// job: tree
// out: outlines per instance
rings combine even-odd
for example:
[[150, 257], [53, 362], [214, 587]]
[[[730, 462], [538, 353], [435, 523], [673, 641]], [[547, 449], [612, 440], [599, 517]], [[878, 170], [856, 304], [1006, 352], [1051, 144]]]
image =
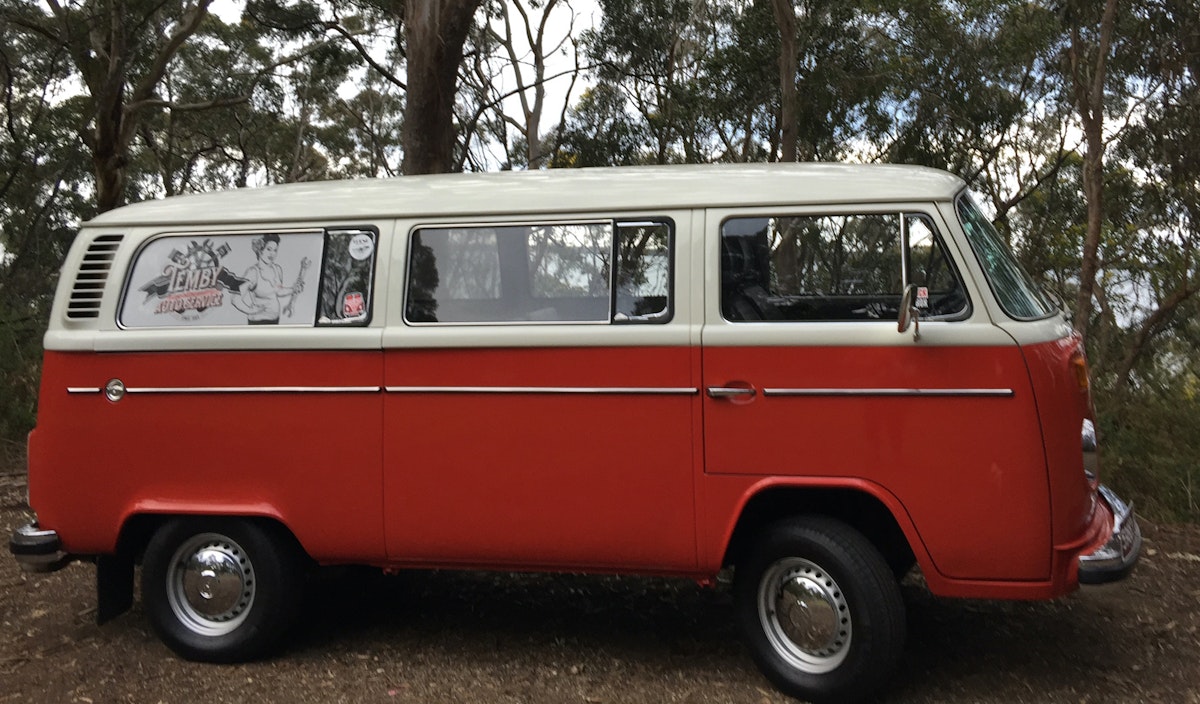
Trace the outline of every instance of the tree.
[[780, 35], [780, 46], [778, 63], [780, 87], [780, 160], [786, 162], [796, 162], [798, 155], [798, 94], [796, 82], [798, 72], [797, 25], [795, 10], [791, 0], [771, 0], [771, 6]]
[[698, 133], [705, 121], [698, 116], [699, 102], [693, 89], [702, 66], [701, 59], [711, 45], [707, 38], [709, 4], [687, 0], [602, 0], [603, 15], [599, 26], [586, 33], [584, 41], [589, 62], [596, 66], [598, 82], [610, 84], [623, 92], [626, 100], [643, 122], [645, 131], [651, 138], [655, 163], [708, 161], [708, 152]]
[[72, 239], [79, 212], [86, 210], [86, 183], [90, 180], [88, 160], [79, 146], [77, 134], [79, 104], [57, 98], [69, 91], [72, 76], [70, 61], [62, 47], [48, 43], [8, 22], [6, 14], [0, 14], [0, 400], [0, 463], [8, 460], [33, 425], [41, 357], [41, 340], [63, 257]]
[[650, 137], [642, 123], [630, 120], [625, 98], [615, 87], [601, 83], [584, 92], [576, 106], [569, 111], [566, 119], [557, 129], [557, 140], [560, 146], [551, 163], [552, 167], [623, 166], [654, 162], [654, 156], [647, 147]]
[[[1143, 359], [1154, 359], [1150, 347], [1156, 336], [1179, 337], [1194, 329], [1185, 310], [1193, 309], [1200, 286], [1200, 263], [1196, 254], [1200, 244], [1200, 147], [1195, 136], [1200, 133], [1200, 4], [1192, 0], [1172, 0], [1157, 5], [1145, 15], [1144, 38], [1176, 37], [1177, 41], [1148, 41], [1146, 50], [1136, 52], [1136, 64], [1155, 79], [1149, 84], [1158, 88], [1146, 96], [1143, 120], [1127, 128], [1115, 155], [1136, 170], [1146, 192], [1147, 232], [1138, 252], [1152, 255], [1143, 276], [1135, 284], [1150, 294], [1151, 304], [1138, 311], [1131, 338], [1115, 368], [1115, 378], [1122, 387], [1130, 382]], [[1171, 339], [1164, 348], [1170, 355]]]
[[87, 107], [78, 130], [92, 157], [95, 186], [95, 211], [108, 211], [124, 202], [131, 147], [141, 125], [149, 115], [159, 110], [188, 111], [208, 109], [243, 101], [245, 96], [217, 96], [193, 103], [171, 103], [160, 96], [163, 78], [182, 47], [197, 32], [207, 15], [212, 0], [78, 0], [64, 4], [57, 0], [47, 0], [48, 15], [26, 0], [18, 0], [6, 10], [6, 17], [11, 24], [65, 49], [86, 91]]
[[454, 120], [454, 108], [458, 85], [458, 71], [463, 59], [463, 48], [481, 0], [408, 0], [404, 5], [405, 54], [407, 62], [407, 92], [404, 119], [401, 135], [404, 156], [401, 168], [404, 174], [442, 173], [451, 171], [457, 136]]
[[[479, 142], [495, 139], [507, 150], [504, 167], [543, 168], [551, 162], [557, 145], [549, 143], [542, 134], [542, 124], [548, 108], [557, 109], [560, 125], [569, 109], [572, 89], [581, 71], [574, 35], [575, 14], [568, 0], [492, 0], [487, 6], [487, 20], [475, 34], [469, 64], [463, 74], [463, 83], [474, 98], [474, 110], [462, 123], [464, 133]], [[560, 77], [570, 80], [561, 105], [547, 106], [547, 84]], [[572, 58], [573, 67], [550, 75], [547, 61], [556, 55]], [[559, 33], [549, 34], [551, 23], [565, 14], [567, 28]], [[508, 107], [516, 103], [516, 113], [511, 115]], [[470, 151], [465, 149], [462, 156], [467, 157]], [[510, 137], [510, 129], [515, 131], [515, 137]]]
[[[1087, 208], [1087, 227], [1083, 245], [1079, 287], [1075, 308], [1076, 313], [1085, 323], [1090, 316], [1097, 272], [1100, 268], [1099, 253], [1103, 214], [1105, 137], [1104, 122], [1106, 107], [1106, 82], [1117, 9], [1117, 0], [1107, 0], [1097, 22], [1087, 11], [1092, 8], [1068, 3], [1064, 8], [1065, 22], [1070, 30], [1064, 58], [1069, 91], [1083, 131], [1086, 147], [1084, 155], [1083, 185]], [[1081, 326], [1081, 334], [1087, 336], [1087, 324]]]
[[[283, 0], [254, 0], [249, 5], [249, 13], [259, 22], [285, 34], [311, 41], [324, 34], [340, 37], [357, 51], [361, 61], [384, 80], [405, 92], [400, 138], [403, 154], [400, 170], [405, 174], [440, 173], [452, 171], [456, 163], [455, 154], [459, 138], [454, 109], [458, 91], [459, 68], [463, 61], [465, 43], [482, 0], [348, 0], [325, 3], [302, 0], [292, 4], [283, 4]], [[376, 37], [388, 33], [395, 47], [389, 56], [397, 60], [392, 63], [378, 61]]]

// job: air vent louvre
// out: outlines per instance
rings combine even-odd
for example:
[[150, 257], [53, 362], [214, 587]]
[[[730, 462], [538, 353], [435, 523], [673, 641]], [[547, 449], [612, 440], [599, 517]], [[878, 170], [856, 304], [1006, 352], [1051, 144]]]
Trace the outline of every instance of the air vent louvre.
[[91, 242], [84, 256], [74, 283], [67, 310], [67, 317], [73, 319], [98, 318], [103, 291], [112, 263], [124, 235], [101, 235]]

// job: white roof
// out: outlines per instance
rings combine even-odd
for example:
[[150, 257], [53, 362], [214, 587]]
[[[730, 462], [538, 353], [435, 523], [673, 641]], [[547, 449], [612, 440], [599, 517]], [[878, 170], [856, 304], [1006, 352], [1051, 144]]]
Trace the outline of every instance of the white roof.
[[181, 196], [133, 204], [104, 213], [89, 223], [94, 226], [114, 226], [312, 221], [365, 222], [381, 218], [442, 217], [588, 211], [627, 211], [699, 207], [730, 207], [781, 204], [931, 201], [952, 199], [966, 184], [947, 172], [917, 166], [798, 163], [621, 167], [408, 176], [394, 178], [307, 182]]

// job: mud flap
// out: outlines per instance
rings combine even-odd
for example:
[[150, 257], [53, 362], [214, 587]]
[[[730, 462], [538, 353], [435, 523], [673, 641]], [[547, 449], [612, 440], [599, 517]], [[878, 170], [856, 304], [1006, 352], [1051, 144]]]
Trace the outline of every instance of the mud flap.
[[97, 560], [97, 624], [102, 625], [127, 611], [132, 606], [134, 589], [134, 562], [131, 558], [121, 555], [102, 555]]

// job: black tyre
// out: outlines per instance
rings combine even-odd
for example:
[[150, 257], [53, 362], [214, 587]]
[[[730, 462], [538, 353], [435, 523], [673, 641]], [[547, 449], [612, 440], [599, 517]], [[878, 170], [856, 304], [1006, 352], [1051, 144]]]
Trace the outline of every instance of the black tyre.
[[302, 599], [304, 578], [300, 549], [288, 532], [266, 523], [228, 518], [171, 520], [155, 533], [146, 549], [142, 572], [142, 599], [152, 625], [161, 639], [179, 655], [190, 660], [213, 662], [239, 662], [266, 655], [287, 632]]
[[822, 516], [808, 516], [776, 523], [766, 530], [751, 553], [736, 567], [734, 587], [737, 617], [753, 658], [764, 675], [783, 693], [814, 702], [855, 702], [875, 692], [895, 670], [905, 642], [905, 611], [898, 584], [880, 552], [858, 532], [842, 522]]

